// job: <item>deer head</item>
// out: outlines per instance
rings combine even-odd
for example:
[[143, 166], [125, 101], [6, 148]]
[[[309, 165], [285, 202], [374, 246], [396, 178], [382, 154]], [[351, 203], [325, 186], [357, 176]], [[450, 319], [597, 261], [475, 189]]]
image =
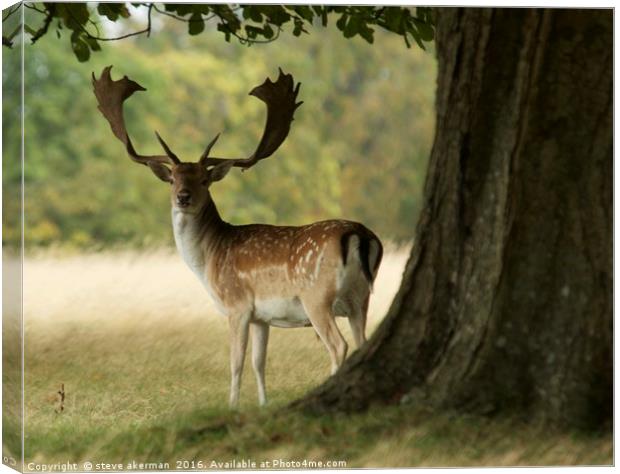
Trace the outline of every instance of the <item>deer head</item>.
[[123, 115], [123, 102], [137, 91], [147, 90], [126, 76], [117, 81], [111, 79], [110, 71], [112, 66], [105, 67], [99, 79], [92, 75], [93, 86], [99, 109], [110, 125], [113, 133], [124, 145], [129, 156], [133, 161], [148, 166], [158, 178], [171, 184], [171, 198], [173, 206], [180, 210], [190, 211], [201, 208], [210, 197], [208, 190], [211, 184], [222, 179], [233, 166], [245, 170], [273, 154], [287, 137], [295, 111], [303, 102], [295, 102], [300, 88], [300, 82], [295, 86], [292, 75], [283, 73], [280, 68], [278, 79], [273, 83], [268, 77], [263, 84], [254, 88], [250, 94], [265, 102], [267, 109], [267, 119], [262, 137], [255, 151], [248, 158], [225, 158], [211, 157], [210, 153], [218, 138], [219, 134], [210, 142], [197, 162], [182, 162], [156, 131], [156, 136], [164, 151], [165, 155], [142, 155], [137, 153], [128, 134]]

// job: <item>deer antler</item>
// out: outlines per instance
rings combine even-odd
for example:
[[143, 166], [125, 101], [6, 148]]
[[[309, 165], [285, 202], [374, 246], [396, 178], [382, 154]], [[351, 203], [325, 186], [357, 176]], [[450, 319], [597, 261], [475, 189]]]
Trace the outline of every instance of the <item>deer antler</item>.
[[265, 102], [267, 107], [267, 117], [264, 131], [258, 146], [252, 155], [248, 158], [232, 159], [209, 157], [209, 153], [219, 136], [219, 133], [207, 147], [200, 159], [200, 163], [206, 166], [232, 161], [232, 166], [248, 169], [259, 161], [272, 155], [287, 137], [295, 110], [304, 102], [295, 102], [300, 88], [301, 82], [295, 86], [293, 77], [279, 69], [279, 76], [276, 82], [272, 82], [268, 77], [263, 84], [253, 89], [250, 94]]
[[96, 79], [95, 74], [92, 74], [92, 79], [94, 92], [98, 102], [98, 108], [109, 123], [115, 136], [125, 145], [127, 152], [133, 161], [143, 164], [148, 165], [152, 163], [160, 163], [177, 164], [181, 162], [171, 151], [158, 134], [157, 137], [166, 152], [166, 155], [141, 155], [137, 153], [133, 145], [127, 132], [123, 114], [123, 102], [132, 95], [135, 91], [145, 91], [146, 89], [126, 76], [116, 82], [111, 79], [110, 71], [113, 66], [109, 66], [103, 69], [100, 79]]

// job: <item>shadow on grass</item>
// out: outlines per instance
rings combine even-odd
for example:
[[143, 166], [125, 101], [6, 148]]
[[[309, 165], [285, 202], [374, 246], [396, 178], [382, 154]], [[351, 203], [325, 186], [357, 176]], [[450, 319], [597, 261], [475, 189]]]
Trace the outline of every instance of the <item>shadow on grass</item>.
[[248, 412], [235, 412], [227, 410], [204, 410], [171, 417], [164, 423], [130, 432], [120, 433], [99, 446], [97, 456], [111, 462], [135, 459], [147, 462], [169, 462], [172, 468], [179, 459], [199, 461], [204, 468], [217, 468], [217, 463], [243, 459], [256, 461], [258, 469], [262, 463], [278, 460], [310, 461], [314, 462], [345, 461], [347, 467], [498, 466], [515, 465], [611, 465], [613, 448], [611, 434], [587, 434], [576, 432], [554, 432], [544, 427], [510, 419], [494, 419], [448, 413], [437, 413], [410, 406], [377, 406], [364, 413], [315, 417], [278, 408]]

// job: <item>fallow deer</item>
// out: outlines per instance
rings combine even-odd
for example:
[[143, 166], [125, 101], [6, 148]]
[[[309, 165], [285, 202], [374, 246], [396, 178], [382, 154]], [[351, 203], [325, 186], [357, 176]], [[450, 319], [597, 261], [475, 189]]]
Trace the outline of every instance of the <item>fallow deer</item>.
[[281, 71], [275, 83], [268, 79], [249, 93], [266, 103], [267, 109], [266, 125], [257, 149], [248, 158], [230, 159], [210, 157], [210, 152], [220, 134], [210, 142], [197, 163], [182, 162], [156, 132], [165, 155], [139, 155], [135, 149], [127, 132], [123, 114], [123, 102], [135, 92], [146, 90], [126, 76], [117, 81], [111, 80], [111, 66], [104, 68], [99, 80], [93, 74], [93, 85], [99, 109], [110, 125], [115, 136], [123, 143], [130, 158], [134, 161], [148, 166], [159, 179], [171, 184], [172, 224], [177, 248], [185, 262], [200, 280], [219, 308], [228, 318], [230, 327], [231, 369], [230, 406], [238, 405], [240, 383], [248, 338], [252, 338], [252, 362], [257, 381], [259, 405], [266, 402], [264, 374], [267, 342], [270, 326], [289, 328], [312, 326], [327, 348], [331, 359], [331, 373], [335, 373], [346, 357], [347, 344], [335, 322], [335, 316], [348, 317], [356, 347], [364, 342], [369, 295], [381, 260], [383, 249], [380, 241], [374, 233], [360, 223], [343, 220], [329, 220], [296, 227], [260, 224], [232, 225], [222, 220], [209, 191], [211, 184], [224, 178], [233, 166], [246, 170], [275, 152], [288, 135], [295, 110], [302, 104], [296, 102], [300, 84], [295, 87], [292, 76]]

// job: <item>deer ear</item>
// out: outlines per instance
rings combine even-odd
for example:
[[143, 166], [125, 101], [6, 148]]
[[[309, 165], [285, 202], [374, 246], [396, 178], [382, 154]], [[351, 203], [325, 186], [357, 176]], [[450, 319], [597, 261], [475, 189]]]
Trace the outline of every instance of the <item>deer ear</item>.
[[148, 165], [154, 174], [162, 181], [172, 183], [172, 178], [170, 169], [166, 166], [160, 163], [153, 162], [149, 162]]
[[230, 162], [226, 162], [221, 164], [219, 164], [212, 168], [209, 172], [209, 178], [210, 182], [215, 182], [223, 179], [230, 170], [234, 164], [234, 160], [230, 160]]

